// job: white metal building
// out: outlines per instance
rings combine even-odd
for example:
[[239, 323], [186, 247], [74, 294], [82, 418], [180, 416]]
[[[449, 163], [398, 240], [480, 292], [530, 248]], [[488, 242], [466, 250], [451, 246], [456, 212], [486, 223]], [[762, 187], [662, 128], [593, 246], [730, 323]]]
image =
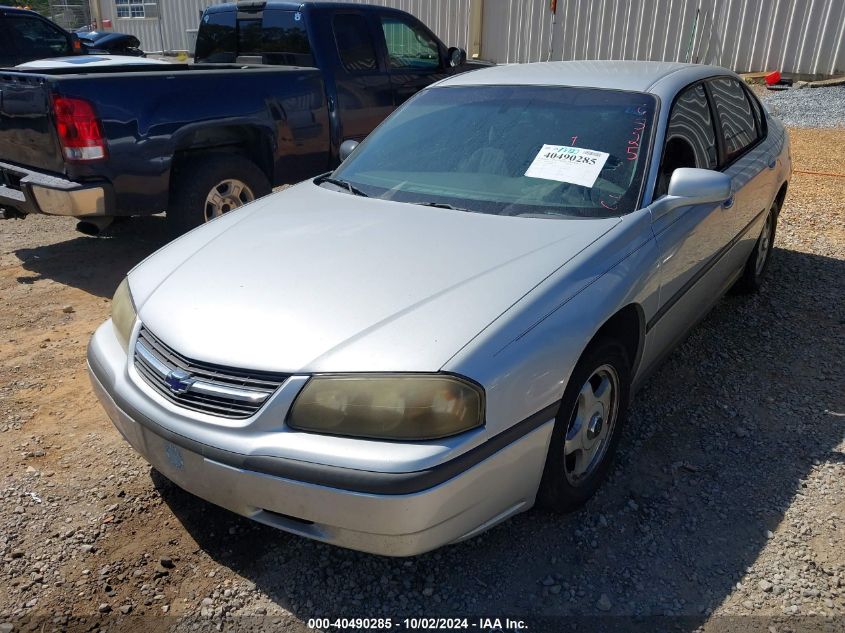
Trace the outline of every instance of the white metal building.
[[[634, 59], [696, 61], [719, 64], [741, 72], [775, 69], [810, 75], [831, 75], [845, 72], [845, 0], [556, 0], [450, 0], [349, 0], [396, 7], [411, 12], [431, 27], [447, 44], [465, 47], [471, 55], [501, 63], [569, 59]], [[178, 51], [190, 48], [187, 30], [197, 28], [201, 8], [222, 0], [90, 0], [93, 15], [112, 20], [113, 30], [136, 34], [147, 51]]]

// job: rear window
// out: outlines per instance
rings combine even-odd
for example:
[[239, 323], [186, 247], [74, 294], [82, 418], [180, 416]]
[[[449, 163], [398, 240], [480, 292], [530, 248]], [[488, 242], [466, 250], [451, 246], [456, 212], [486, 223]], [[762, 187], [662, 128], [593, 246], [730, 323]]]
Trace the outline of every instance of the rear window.
[[711, 92], [725, 144], [725, 161], [729, 163], [741, 155], [748, 148], [758, 140], [758, 126], [752, 108], [745, 91], [739, 82], [730, 78], [718, 78], [710, 81]]
[[294, 11], [268, 10], [252, 15], [231, 11], [207, 13], [203, 18], [198, 35], [195, 56], [197, 61], [213, 63], [233, 63], [240, 56], [261, 56], [262, 63], [274, 65], [313, 66], [314, 62], [302, 13]]
[[73, 55], [73, 51], [67, 34], [44, 20], [33, 17], [7, 16], [5, 23], [10, 41], [11, 49], [15, 51], [21, 61]]

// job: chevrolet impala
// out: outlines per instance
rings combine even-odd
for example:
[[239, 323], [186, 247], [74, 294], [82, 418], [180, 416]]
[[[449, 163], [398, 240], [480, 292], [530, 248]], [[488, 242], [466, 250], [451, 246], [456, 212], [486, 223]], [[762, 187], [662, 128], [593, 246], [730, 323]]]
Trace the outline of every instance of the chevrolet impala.
[[111, 318], [94, 333], [87, 356], [94, 389], [119, 433], [156, 469], [191, 494], [260, 522], [309, 538], [373, 553], [406, 557], [469, 538], [537, 504], [556, 512], [570, 512], [589, 500], [608, 473], [632, 393], [727, 290], [757, 291], [764, 279], [792, 169], [787, 133], [734, 73], [719, 67], [658, 62], [558, 62], [495, 67], [455, 76], [427, 88], [400, 108], [359, 145], [344, 143], [340, 168], [232, 211], [165, 246], [130, 272], [115, 293]]

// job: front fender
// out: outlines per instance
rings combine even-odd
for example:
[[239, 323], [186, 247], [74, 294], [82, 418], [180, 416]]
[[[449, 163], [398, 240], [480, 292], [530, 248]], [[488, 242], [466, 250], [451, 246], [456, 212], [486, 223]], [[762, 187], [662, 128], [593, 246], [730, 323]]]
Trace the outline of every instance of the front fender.
[[555, 275], [539, 286], [488, 327], [445, 365], [444, 369], [471, 377], [483, 385], [487, 393], [487, 421], [489, 433], [493, 436], [561, 399], [573, 368], [586, 348], [601, 327], [622, 308], [631, 304], [640, 306], [646, 319], [656, 311], [659, 291], [658, 256], [648, 211], [638, 211], [626, 217], [617, 227], [577, 256]]

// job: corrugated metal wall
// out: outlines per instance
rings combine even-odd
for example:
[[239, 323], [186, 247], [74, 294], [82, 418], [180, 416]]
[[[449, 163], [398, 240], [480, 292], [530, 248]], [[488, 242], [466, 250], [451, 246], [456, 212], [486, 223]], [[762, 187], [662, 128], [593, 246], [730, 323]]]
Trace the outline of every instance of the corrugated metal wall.
[[[220, 3], [224, 0], [158, 0], [158, 11], [163, 19], [151, 18], [142, 19], [138, 18], [116, 19], [114, 0], [99, 0], [102, 19], [112, 19], [114, 31], [132, 34], [140, 39], [142, 49], [149, 52], [188, 50], [188, 40], [186, 29], [198, 29], [200, 12], [209, 5]], [[93, 4], [97, 0], [91, 0]]]
[[[400, 8], [420, 17], [446, 44], [470, 49], [470, 16], [472, 3], [483, 3], [481, 57], [498, 63], [569, 59], [625, 59], [686, 60], [689, 49], [693, 60], [722, 65], [741, 72], [773, 69], [808, 74], [833, 74], [845, 72], [845, 0], [559, 0], [554, 22], [547, 0], [350, 0]], [[185, 50], [188, 46], [186, 29], [197, 28], [200, 9], [222, 0], [160, 0], [161, 30], [157, 19], [114, 19], [114, 0], [99, 0], [105, 18], [112, 18], [115, 30], [136, 34], [147, 51], [168, 50]]]
[[551, 15], [548, 0], [484, 0], [484, 12], [481, 57], [499, 62], [519, 62], [568, 59], [637, 59], [686, 61], [689, 49], [693, 60], [721, 65], [742, 72], [773, 69], [806, 74], [832, 74], [845, 71], [845, 2], [841, 0], [559, 0], [557, 14]]

